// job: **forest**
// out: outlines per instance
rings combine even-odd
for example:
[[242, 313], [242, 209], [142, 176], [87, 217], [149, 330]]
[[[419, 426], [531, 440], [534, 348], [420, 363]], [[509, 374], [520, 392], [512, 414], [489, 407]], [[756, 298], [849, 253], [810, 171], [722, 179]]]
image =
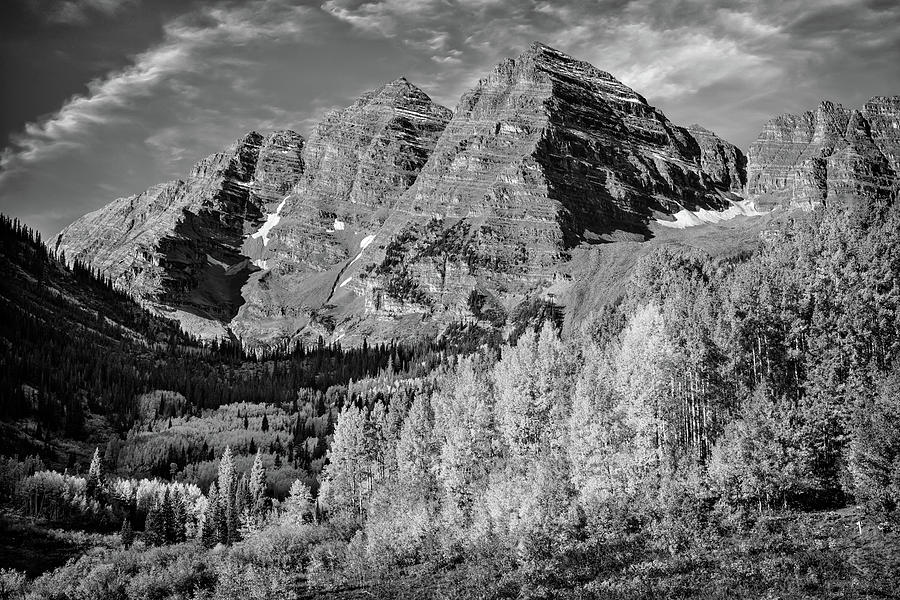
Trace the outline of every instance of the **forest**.
[[[900, 579], [900, 210], [896, 203], [858, 201], [785, 216], [762, 235], [754, 252], [720, 259], [683, 246], [667, 246], [640, 260], [620, 301], [598, 309], [564, 336], [551, 310], [500, 345], [462, 328], [454, 346], [438, 340], [413, 350], [392, 345], [346, 351], [321, 345], [262, 358], [237, 348], [203, 348], [158, 324], [155, 345], [133, 340], [118, 325], [96, 324], [76, 343], [55, 340], [51, 325], [38, 319], [3, 318], [3, 420], [29, 423], [45, 437], [65, 435], [97, 448], [64, 464], [47, 465], [39, 446], [19, 449], [0, 463], [0, 500], [9, 537], [37, 531], [75, 549], [67, 560], [38, 574], [19, 564], [0, 571], [0, 598], [403, 598], [894, 598]], [[3, 244], [29, 255], [41, 247], [32, 234], [4, 222]], [[18, 262], [35, 279], [71, 273], [57, 257]], [[3, 310], [34, 310], [62, 301], [36, 284], [27, 291], [38, 300]], [[96, 414], [109, 414], [109, 434], [103, 443], [85, 425]], [[99, 347], [112, 349], [103, 366], [86, 357]], [[60, 351], [46, 363], [38, 349], [48, 342]], [[94, 286], [109, 286], [88, 272]]]

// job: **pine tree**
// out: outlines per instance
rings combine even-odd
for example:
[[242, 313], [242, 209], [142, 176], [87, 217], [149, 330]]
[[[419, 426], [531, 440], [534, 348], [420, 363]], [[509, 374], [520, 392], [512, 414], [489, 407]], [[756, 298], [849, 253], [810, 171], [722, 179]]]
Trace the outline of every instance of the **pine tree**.
[[161, 530], [166, 543], [169, 544], [173, 543], [175, 539], [175, 518], [172, 503], [172, 499], [168, 485], [165, 490], [161, 504], [160, 512], [162, 525]]
[[250, 513], [256, 518], [260, 518], [264, 517], [266, 487], [267, 483], [266, 478], [266, 473], [262, 458], [261, 452], [257, 452], [255, 459], [251, 468], [250, 481], [249, 479]]
[[249, 487], [249, 481], [246, 473], [243, 473], [239, 479], [235, 489], [235, 502], [236, 512], [240, 515], [245, 512], [249, 512], [252, 506]]
[[122, 544], [125, 548], [129, 548], [133, 542], [134, 538], [134, 533], [129, 517], [124, 517], [120, 531], [120, 539]]
[[158, 501], [154, 501], [147, 513], [145, 524], [145, 536], [149, 545], [161, 545], [165, 543], [165, 524]]
[[218, 522], [217, 517], [219, 510], [219, 498], [216, 483], [212, 482], [207, 497], [207, 504], [203, 516], [203, 524], [201, 534], [201, 540], [203, 545], [208, 548], [214, 547], [219, 542]]
[[218, 490], [220, 495], [220, 499], [227, 499], [233, 496], [236, 479], [234, 461], [230, 446], [226, 446], [220, 460], [218, 471]]
[[269, 430], [269, 422], [267, 417], [264, 413], [263, 418], [261, 424], [261, 431], [265, 432]]
[[187, 537], [187, 512], [183, 496], [177, 489], [172, 496], [173, 533], [173, 543], [181, 543], [186, 541]]
[[237, 481], [233, 457], [230, 447], [226, 447], [220, 460], [218, 475], [218, 490], [219, 498], [217, 516], [219, 539], [226, 546], [237, 539], [238, 516], [236, 502]]
[[99, 451], [99, 447], [96, 447], [92, 460], [89, 467], [86, 485], [86, 491], [89, 497], [96, 497], [102, 489], [102, 464]]

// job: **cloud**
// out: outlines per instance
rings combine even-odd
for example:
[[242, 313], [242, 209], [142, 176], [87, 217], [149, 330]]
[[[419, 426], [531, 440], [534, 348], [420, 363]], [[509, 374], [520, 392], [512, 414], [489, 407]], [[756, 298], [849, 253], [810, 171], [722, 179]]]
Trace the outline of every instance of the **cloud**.
[[[844, 87], [834, 77], [835, 71], [844, 79], [884, 80], [870, 69], [875, 60], [883, 70], [891, 70], [886, 61], [896, 61], [900, 27], [900, 5], [889, 0], [824, 0], [814, 3], [803, 0], [678, 0], [518, 0], [514, 3], [494, 0], [453, 0], [406, 2], [399, 0], [328, 0], [322, 5], [331, 15], [368, 34], [397, 38], [413, 52], [427, 51], [441, 70], [435, 77], [442, 87], [438, 98], [452, 104], [460, 92], [501, 59], [518, 53], [532, 40], [540, 40], [605, 69], [676, 116], [722, 124], [744, 146], [752, 138], [762, 106], [768, 111], [779, 97], [785, 109], [797, 110], [820, 94], [853, 95], [855, 86]], [[732, 125], [724, 111], [737, 109], [729, 118], [746, 124]], [[756, 106], [746, 105], [744, 99], [756, 99]], [[896, 86], [897, 68], [891, 71]]]
[[[239, 89], [247, 86], [247, 80], [241, 81], [242, 70], [235, 69], [236, 61], [227, 55], [217, 57], [213, 51], [217, 48], [255, 43], [263, 40], [273, 44], [285, 39], [295, 40], [304, 33], [303, 21], [309, 9], [271, 0], [261, 0], [233, 8], [210, 7], [166, 24], [162, 43], [136, 56], [133, 65], [88, 84], [88, 93], [71, 99], [57, 112], [40, 122], [26, 124], [23, 133], [13, 137], [12, 144], [0, 157], [0, 186], [18, 171], [62, 152], [66, 152], [92, 142], [91, 131], [106, 126], [125, 126], [132, 115], [131, 110], [158, 92], [160, 87], [167, 86], [183, 101], [195, 100], [209, 93], [210, 74], [230, 73], [229, 87]], [[113, 0], [92, 0], [91, 4], [112, 9]]]

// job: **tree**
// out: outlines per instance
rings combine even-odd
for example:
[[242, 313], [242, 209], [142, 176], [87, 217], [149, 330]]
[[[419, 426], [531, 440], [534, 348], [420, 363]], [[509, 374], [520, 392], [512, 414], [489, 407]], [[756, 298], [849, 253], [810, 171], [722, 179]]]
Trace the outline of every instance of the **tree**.
[[669, 433], [664, 417], [667, 411], [674, 349], [666, 333], [664, 319], [658, 307], [652, 303], [638, 309], [629, 320], [621, 336], [615, 359], [616, 386], [622, 402], [621, 407], [634, 454], [633, 459], [635, 464], [658, 468], [662, 463]]
[[237, 502], [237, 489], [238, 479], [236, 475], [234, 461], [230, 446], [226, 446], [221, 457], [218, 472], [218, 496], [217, 527], [220, 542], [227, 545], [237, 540], [239, 523], [239, 516]]
[[212, 482], [207, 497], [207, 504], [204, 511], [202, 524], [201, 539], [203, 545], [208, 548], [214, 547], [219, 541], [219, 521], [218, 516], [220, 512], [219, 497], [216, 483]]
[[12, 600], [21, 598], [22, 599], [26, 598], [26, 592], [28, 588], [28, 579], [25, 573], [14, 569], [2, 568], [0, 571], [0, 598]]
[[249, 485], [249, 507], [251, 515], [260, 520], [264, 516], [266, 496], [265, 498], [267, 484], [266, 477], [266, 473], [262, 458], [262, 454], [258, 451], [252, 464]]
[[312, 514], [313, 510], [313, 499], [310, 488], [299, 478], [292, 483], [286, 503], [287, 513], [288, 518], [297, 523], [301, 523], [305, 520], [307, 516]]
[[86, 486], [86, 491], [89, 497], [96, 498], [102, 488], [102, 479], [103, 475], [102, 470], [102, 464], [99, 451], [99, 447], [97, 447], [93, 455], [88, 472]]
[[857, 498], [875, 511], [891, 513], [900, 509], [900, 372], [894, 371], [881, 382], [878, 391], [871, 400], [865, 400], [859, 403], [854, 415], [852, 437], [850, 445], [849, 468], [853, 481], [853, 491]]
[[161, 533], [165, 543], [170, 544], [175, 541], [175, 518], [169, 486], [166, 486], [160, 506]]
[[398, 471], [400, 482], [405, 488], [422, 497], [429, 497], [435, 485], [433, 468], [436, 456], [433, 434], [433, 415], [428, 397], [424, 393], [416, 397], [402, 426], [396, 450]]
[[552, 447], [559, 447], [563, 441], [562, 432], [569, 408], [568, 393], [573, 362], [567, 359], [562, 345], [551, 323], [545, 323], [538, 337], [530, 329], [519, 338], [516, 346], [505, 349], [502, 358], [495, 367], [494, 376], [497, 399], [496, 409], [499, 428], [510, 454], [520, 468], [524, 468], [539, 455], [544, 454]]
[[494, 420], [494, 399], [488, 378], [483, 374], [477, 373], [473, 360], [465, 360], [459, 364], [456, 374], [450, 378], [442, 391], [434, 395], [432, 402], [435, 414], [434, 425], [436, 442], [440, 444], [438, 478], [444, 494], [443, 511], [447, 526], [458, 528], [466, 527], [471, 518], [471, 510], [475, 499], [485, 487], [494, 459], [493, 441], [497, 435]]
[[322, 492], [323, 502], [328, 510], [336, 515], [341, 514], [355, 518], [362, 518], [372, 489], [371, 473], [368, 464], [366, 436], [366, 415], [358, 408], [351, 403], [341, 411], [335, 429], [333, 440], [329, 451]]
[[800, 439], [799, 413], [790, 400], [772, 397], [767, 388], [763, 386], [756, 390], [750, 400], [742, 407], [740, 417], [727, 425], [723, 435], [713, 448], [708, 467], [710, 478], [719, 493], [731, 503], [754, 503], [760, 512], [765, 508], [786, 505], [810, 490], [812, 486], [809, 480], [811, 455]]
[[123, 519], [122, 525], [120, 531], [120, 540], [122, 544], [125, 548], [129, 548], [134, 540], [134, 534], [130, 519], [127, 517]]
[[173, 536], [172, 543], [181, 543], [187, 541], [187, 509], [181, 492], [176, 489], [172, 497]]
[[568, 455], [571, 466], [572, 483], [584, 500], [605, 500], [621, 494], [624, 502], [630, 484], [635, 478], [630, 467], [634, 464], [628, 446], [632, 436], [624, 421], [625, 412], [615, 386], [615, 373], [605, 352], [591, 343], [584, 351], [584, 365], [575, 387], [573, 407], [568, 423]]
[[165, 526], [165, 522], [160, 509], [159, 501], [155, 500], [149, 509], [146, 517], [144, 533], [146, 540], [149, 545], [162, 545], [166, 543]]

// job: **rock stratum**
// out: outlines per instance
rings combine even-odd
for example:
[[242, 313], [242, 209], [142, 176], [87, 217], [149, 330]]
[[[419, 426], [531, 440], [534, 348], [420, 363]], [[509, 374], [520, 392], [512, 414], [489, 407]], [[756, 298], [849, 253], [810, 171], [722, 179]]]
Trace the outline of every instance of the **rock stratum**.
[[761, 203], [791, 208], [820, 206], [830, 199], [861, 195], [877, 197], [886, 197], [896, 193], [900, 171], [900, 96], [872, 98], [861, 110], [846, 108], [825, 100], [814, 110], [798, 115], [786, 114], [770, 120], [749, 149], [746, 194]]
[[508, 330], [511, 316], [537, 299], [556, 298], [571, 321], [586, 312], [585, 305], [617, 290], [635, 259], [658, 243], [682, 243], [686, 226], [711, 223], [723, 232], [704, 237], [752, 238], [746, 215], [762, 215], [766, 210], [805, 208], [844, 196], [897, 194], [900, 97], [872, 99], [862, 110], [850, 110], [825, 102], [815, 111], [772, 119], [747, 154], [699, 125], [680, 127], [612, 75], [537, 42], [517, 58], [505, 60], [461, 98], [454, 112], [436, 104], [421, 90], [402, 77], [362, 96], [346, 109], [329, 113], [306, 142], [296, 132], [250, 133], [227, 150], [199, 162], [186, 179], [160, 185], [136, 196], [120, 199], [68, 226], [56, 239], [56, 249], [89, 264], [148, 305], [178, 317], [187, 330], [205, 337], [235, 336], [248, 345], [261, 347], [319, 338], [346, 343], [434, 335], [455, 322], [476, 323], [487, 329]]

